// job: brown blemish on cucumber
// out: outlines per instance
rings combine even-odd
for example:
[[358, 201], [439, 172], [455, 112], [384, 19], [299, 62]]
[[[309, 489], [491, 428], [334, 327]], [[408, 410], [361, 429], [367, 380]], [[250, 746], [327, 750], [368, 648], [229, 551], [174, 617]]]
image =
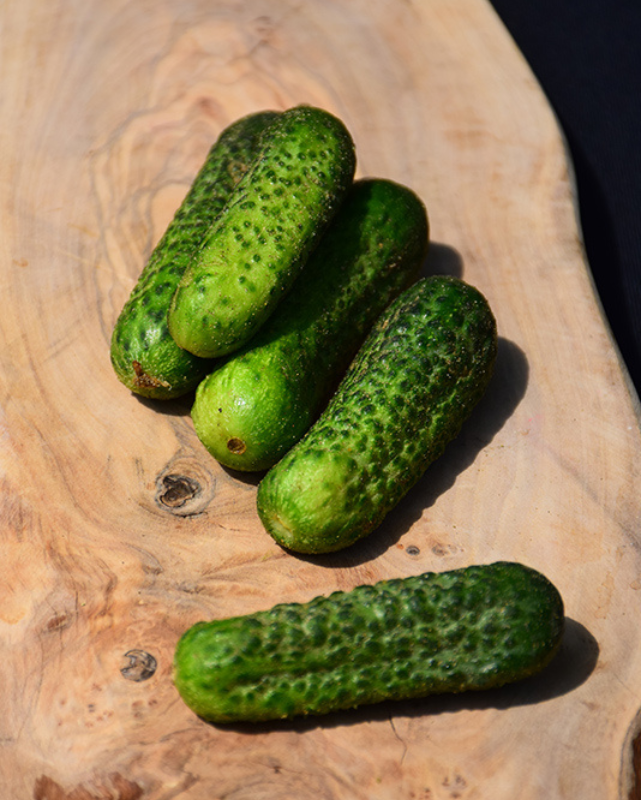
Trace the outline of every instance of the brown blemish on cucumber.
[[227, 445], [228, 450], [232, 453], [238, 455], [242, 455], [246, 449], [246, 445], [244, 441], [235, 437], [233, 437], [228, 440]]
[[155, 389], [163, 387], [163, 388], [170, 389], [171, 387], [169, 383], [154, 377], [145, 372], [139, 361], [133, 359], [132, 364], [132, 368], [135, 374], [134, 383], [137, 388], [144, 389]]

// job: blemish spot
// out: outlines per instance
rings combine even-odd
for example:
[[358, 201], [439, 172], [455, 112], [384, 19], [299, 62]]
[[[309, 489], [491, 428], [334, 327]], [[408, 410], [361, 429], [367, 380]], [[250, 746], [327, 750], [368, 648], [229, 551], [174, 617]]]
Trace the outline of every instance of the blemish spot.
[[145, 372], [141, 364], [136, 359], [131, 363], [135, 374], [134, 383], [138, 388], [171, 388], [169, 383], [158, 378], [152, 376]]
[[227, 445], [228, 450], [232, 453], [238, 455], [242, 455], [246, 450], [246, 445], [244, 441], [239, 438], [233, 437], [228, 440]]

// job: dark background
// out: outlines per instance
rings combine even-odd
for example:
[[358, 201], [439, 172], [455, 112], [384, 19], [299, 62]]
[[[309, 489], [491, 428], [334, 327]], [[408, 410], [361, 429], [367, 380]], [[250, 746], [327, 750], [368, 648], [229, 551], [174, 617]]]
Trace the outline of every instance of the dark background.
[[641, 396], [641, 0], [491, 0], [492, 4], [528, 62], [557, 116], [566, 137], [576, 175], [580, 216], [587, 257], [608, 321], [637, 392]]

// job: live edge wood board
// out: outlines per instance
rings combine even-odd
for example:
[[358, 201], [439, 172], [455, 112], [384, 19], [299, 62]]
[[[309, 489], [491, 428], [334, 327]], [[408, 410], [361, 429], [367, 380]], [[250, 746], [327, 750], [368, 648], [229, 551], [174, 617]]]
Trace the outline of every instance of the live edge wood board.
[[[526, 64], [486, 0], [51, 0], [8, 0], [2, 7], [0, 199], [1, 203], [0, 496], [0, 797], [10, 800], [320, 800], [571, 800], [639, 800], [637, 716], [641, 703], [640, 431], [638, 407], [599, 308], [582, 248], [570, 167], [557, 122]], [[326, 108], [343, 118], [358, 145], [358, 174], [394, 178], [419, 192], [430, 212], [433, 245], [424, 271], [457, 274], [484, 291], [497, 315], [500, 337], [498, 364], [490, 389], [459, 437], [374, 535], [349, 551], [329, 557], [298, 558], [279, 549], [262, 529], [255, 510], [256, 481], [220, 469], [197, 440], [189, 417], [190, 399], [162, 404], [140, 401], [119, 384], [109, 364], [109, 339], [115, 320], [148, 256], [221, 129], [244, 113], [305, 102]], [[517, 560], [545, 572], [564, 596], [569, 624], [560, 657], [539, 677], [500, 691], [392, 704], [292, 723], [226, 728], [204, 724], [182, 704], [170, 680], [176, 638], [198, 619], [242, 613], [382, 579], [499, 560]]]

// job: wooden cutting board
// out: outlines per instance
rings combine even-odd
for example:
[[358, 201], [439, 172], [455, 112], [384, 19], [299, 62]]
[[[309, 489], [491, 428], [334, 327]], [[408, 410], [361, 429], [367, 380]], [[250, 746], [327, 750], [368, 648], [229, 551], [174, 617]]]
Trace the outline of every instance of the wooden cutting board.
[[[558, 126], [529, 69], [486, 0], [50, 0], [10, 0], [2, 5], [0, 216], [2, 267], [0, 438], [2, 577], [0, 585], [0, 797], [12, 800], [320, 800], [554, 800], [638, 800], [641, 795], [634, 759], [641, 693], [641, 554], [639, 485], [641, 454], [638, 407], [602, 317], [582, 250], [567, 156]], [[373, 536], [348, 551], [331, 557], [301, 558], [282, 552], [262, 529], [255, 510], [256, 481], [228, 473], [211, 460], [193, 433], [188, 400], [160, 404], [139, 401], [117, 382], [109, 362], [110, 330], [140, 271], [221, 129], [243, 114], [266, 108], [283, 109], [302, 102], [322, 106], [342, 117], [356, 140], [360, 175], [387, 177], [411, 186], [427, 202], [434, 244], [425, 271], [458, 274], [484, 291], [496, 313], [501, 337], [497, 370], [489, 391], [458, 439]], [[382, 579], [499, 560], [518, 560], [544, 572], [559, 587], [567, 606], [567, 634], [558, 659], [539, 677], [499, 691], [394, 704], [271, 726], [224, 728], [204, 724], [183, 705], [171, 683], [171, 660], [178, 636], [198, 619], [242, 613]]]

